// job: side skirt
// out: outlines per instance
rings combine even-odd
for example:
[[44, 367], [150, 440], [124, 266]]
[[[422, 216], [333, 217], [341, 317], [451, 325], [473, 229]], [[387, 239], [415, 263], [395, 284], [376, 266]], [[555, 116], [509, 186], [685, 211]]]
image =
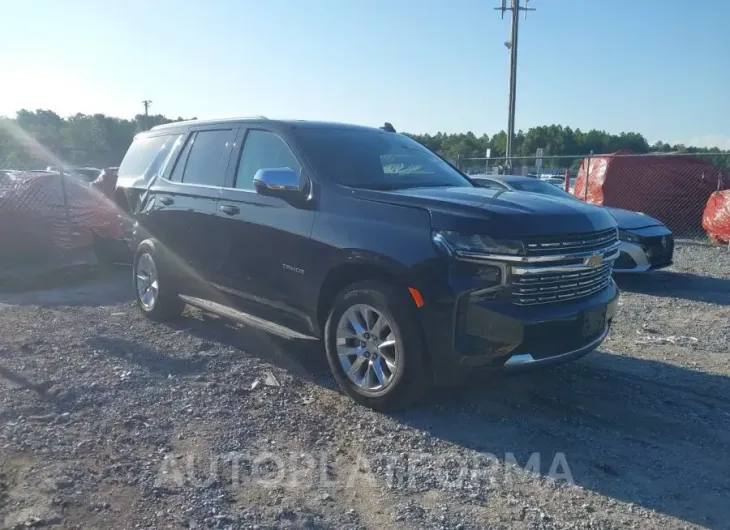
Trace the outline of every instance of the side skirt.
[[288, 339], [316, 339], [316, 337], [303, 334], [285, 326], [266, 320], [259, 318], [249, 314], [219, 303], [204, 299], [185, 295], [179, 295], [184, 302], [200, 309], [238, 322], [245, 325], [250, 325], [268, 332], [282, 337]]

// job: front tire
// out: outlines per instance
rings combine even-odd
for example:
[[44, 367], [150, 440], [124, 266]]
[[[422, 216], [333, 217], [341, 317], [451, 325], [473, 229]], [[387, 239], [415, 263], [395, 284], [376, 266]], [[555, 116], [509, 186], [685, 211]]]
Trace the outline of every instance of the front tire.
[[407, 407], [423, 397], [430, 385], [430, 375], [427, 364], [427, 357], [417, 319], [415, 304], [402, 288], [385, 282], [367, 281], [347, 286], [335, 299], [325, 325], [325, 349], [331, 370], [336, 380], [345, 393], [359, 404], [382, 411]]
[[173, 319], [181, 314], [185, 306], [184, 302], [179, 298], [173, 277], [158, 243], [153, 240], [145, 240], [139, 246], [135, 255], [133, 271], [133, 276], [136, 302], [143, 315], [155, 321], [164, 321]]

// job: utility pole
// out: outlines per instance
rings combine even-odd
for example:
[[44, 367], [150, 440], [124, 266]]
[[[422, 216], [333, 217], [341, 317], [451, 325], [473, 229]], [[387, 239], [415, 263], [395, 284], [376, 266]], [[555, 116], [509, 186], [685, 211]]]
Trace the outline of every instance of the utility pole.
[[[505, 11], [511, 11], [512, 20], [511, 31], [511, 40], [504, 45], [511, 51], [510, 62], [509, 107], [506, 153], [506, 166], [512, 168], [512, 163], [515, 113], [516, 91], [517, 57], [518, 43], [518, 33], [519, 17], [520, 11], [525, 11], [525, 18], [527, 11], [535, 11], [535, 9], [526, 7], [530, 0], [525, 0], [525, 7], [520, 6], [520, 0], [502, 0], [502, 5], [494, 10], [501, 10], [503, 19]], [[511, 7], [507, 7], [507, 1], [511, 1]]]
[[145, 114], [144, 126], [145, 130], [149, 129], [149, 116], [148, 112], [149, 106], [152, 102], [151, 100], [143, 100], [142, 102], [144, 106]]

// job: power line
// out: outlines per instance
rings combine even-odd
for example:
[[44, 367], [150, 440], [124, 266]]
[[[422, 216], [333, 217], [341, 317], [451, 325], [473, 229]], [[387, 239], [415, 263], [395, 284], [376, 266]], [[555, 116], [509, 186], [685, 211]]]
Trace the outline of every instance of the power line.
[[[526, 11], [535, 11], [535, 9], [527, 7], [529, 0], [525, 0], [525, 7], [520, 6], [520, 0], [502, 0], [502, 6], [494, 9], [502, 12], [503, 19], [505, 11], [511, 11], [512, 24], [511, 25], [511, 40], [504, 45], [511, 51], [510, 62], [510, 72], [508, 124], [506, 152], [506, 165], [511, 168], [512, 162], [515, 113], [517, 60], [519, 15], [520, 11], [524, 11], [526, 16]], [[507, 1], [511, 1], [511, 7], [507, 7]]]

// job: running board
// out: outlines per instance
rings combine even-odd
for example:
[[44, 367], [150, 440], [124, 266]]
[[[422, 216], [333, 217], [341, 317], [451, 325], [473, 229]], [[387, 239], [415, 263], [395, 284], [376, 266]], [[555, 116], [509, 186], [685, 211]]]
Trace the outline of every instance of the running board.
[[238, 322], [246, 325], [250, 325], [268, 332], [282, 337], [288, 339], [315, 339], [315, 337], [303, 334], [285, 326], [266, 320], [257, 317], [230, 307], [209, 300], [183, 295], [179, 295], [180, 299], [187, 303], [200, 309]]

